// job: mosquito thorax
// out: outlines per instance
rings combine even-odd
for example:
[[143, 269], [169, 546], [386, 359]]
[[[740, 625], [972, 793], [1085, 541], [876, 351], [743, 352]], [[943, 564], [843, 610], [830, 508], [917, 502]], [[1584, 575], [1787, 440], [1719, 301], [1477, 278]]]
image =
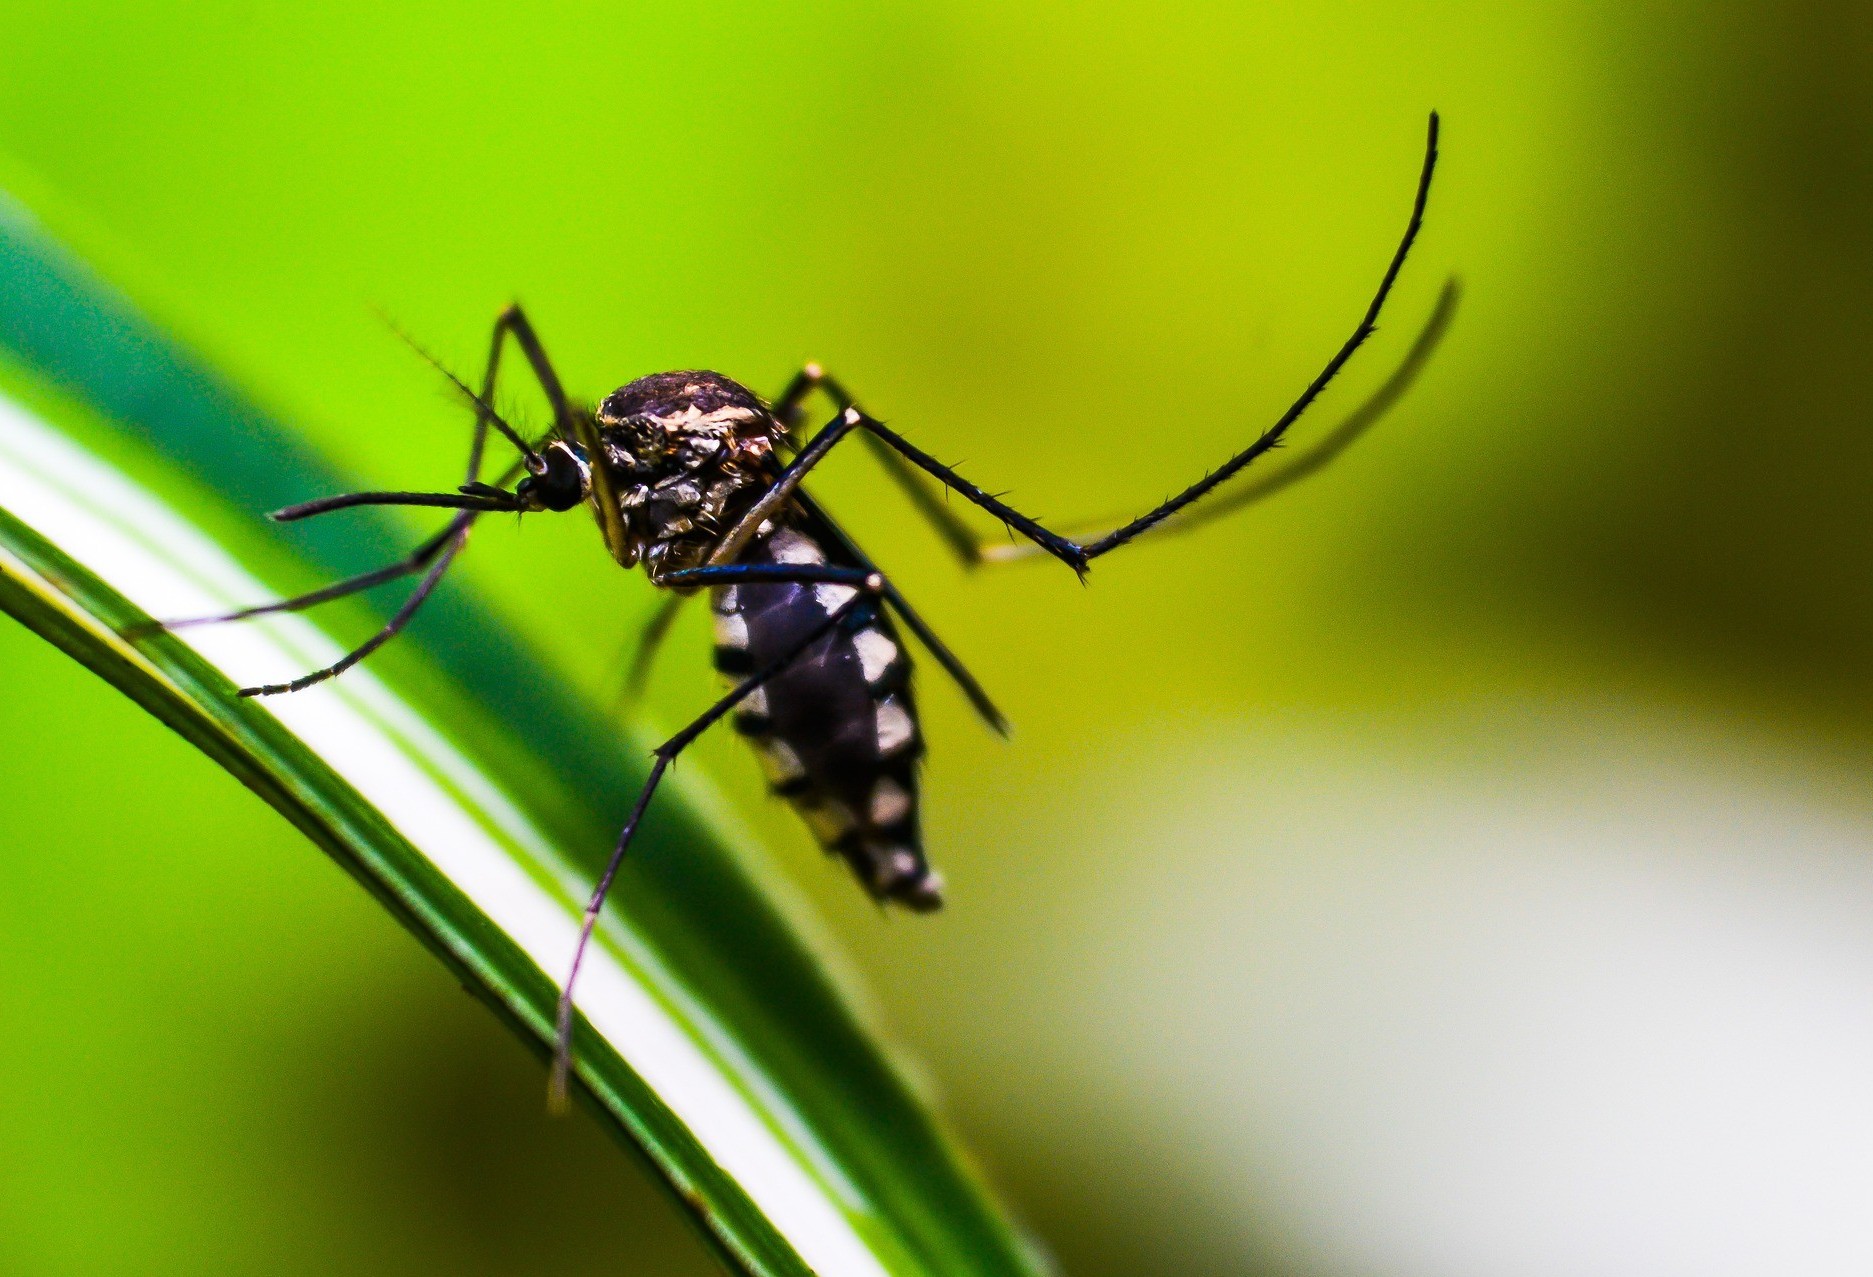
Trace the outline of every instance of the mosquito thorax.
[[604, 446], [603, 459], [641, 557], [654, 573], [696, 565], [706, 558], [709, 545], [769, 483], [769, 460], [783, 432], [762, 399], [727, 377], [709, 371], [678, 371], [643, 377], [609, 394], [593, 414]]

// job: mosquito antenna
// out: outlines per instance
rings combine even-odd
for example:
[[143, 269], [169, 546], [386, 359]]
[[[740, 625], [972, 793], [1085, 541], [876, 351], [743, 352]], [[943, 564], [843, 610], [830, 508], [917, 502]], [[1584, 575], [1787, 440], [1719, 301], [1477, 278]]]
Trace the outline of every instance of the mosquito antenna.
[[380, 313], [380, 317], [390, 330], [421, 358], [448, 380], [451, 385], [474, 406], [484, 419], [492, 423], [503, 436], [520, 451], [530, 472], [536, 474], [544, 472], [545, 463], [536, 450], [482, 397], [389, 317]]

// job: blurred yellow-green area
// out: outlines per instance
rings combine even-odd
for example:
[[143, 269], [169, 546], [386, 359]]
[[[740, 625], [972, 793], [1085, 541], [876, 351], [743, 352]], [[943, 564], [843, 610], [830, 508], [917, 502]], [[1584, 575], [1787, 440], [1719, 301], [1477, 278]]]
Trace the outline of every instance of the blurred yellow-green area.
[[[1444, 113], [1446, 166], [1385, 327], [1306, 425], [1314, 438], [1385, 377], [1453, 273], [1465, 303], [1440, 355], [1399, 411], [1325, 475], [1227, 524], [1104, 559], [1086, 589], [1046, 563], [964, 574], [859, 453], [829, 462], [818, 489], [992, 688], [1017, 724], [1011, 744], [989, 738], [942, 683], [926, 677], [928, 836], [953, 904], [937, 919], [884, 918], [819, 854], [731, 736], [709, 739], [697, 761], [817, 902], [968, 1141], [1069, 1274], [1850, 1274], [1873, 1266], [1873, 510], [1873, 9], [1842, 4], [948, 5], [235, 4], [0, 7], [0, 146], [140, 265], [171, 322], [368, 486], [453, 484], [465, 420], [376, 312], [472, 370], [498, 307], [520, 297], [581, 395], [663, 368], [711, 366], [772, 392], [804, 359], [821, 359], [902, 432], [1024, 507], [1061, 520], [1141, 509], [1215, 465], [1276, 416], [1351, 329], [1404, 222], [1427, 110]], [[711, 1262], [646, 1176], [587, 1120], [544, 1117], [538, 1065], [354, 885], [254, 797], [78, 668], [9, 624], [0, 651], [0, 1270], [9, 1273], [702, 1273]], [[487, 525], [461, 569], [591, 697], [613, 697], [652, 591], [611, 566], [585, 519]], [[642, 715], [673, 728], [714, 691], [701, 615], [680, 624]]]

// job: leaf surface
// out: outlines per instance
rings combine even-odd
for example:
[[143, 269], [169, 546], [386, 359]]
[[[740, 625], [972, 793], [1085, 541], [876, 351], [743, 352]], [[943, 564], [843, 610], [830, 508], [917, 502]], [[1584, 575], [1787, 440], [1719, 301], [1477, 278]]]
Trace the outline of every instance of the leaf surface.
[[[577, 696], [457, 581], [433, 604], [396, 667], [420, 672], [394, 689], [368, 667], [291, 697], [243, 701], [234, 689], [325, 665], [342, 649], [305, 616], [283, 616], [170, 633], [138, 630], [149, 618], [199, 615], [278, 596], [266, 578], [351, 573], [393, 558], [407, 538], [386, 518], [319, 520], [291, 547], [263, 525], [260, 513], [309, 494], [359, 486], [332, 472], [289, 429], [155, 326], [17, 205], [0, 203], [0, 607], [146, 708], [249, 786], [338, 861], [543, 1056], [551, 1035], [556, 979], [569, 962], [583, 898], [646, 768], [645, 749]], [[670, 1186], [729, 1264], [759, 1274], [1030, 1273], [1046, 1266], [1001, 1212], [828, 968], [828, 950], [753, 847], [689, 784], [662, 791], [582, 975], [575, 1067], [595, 1106]]]

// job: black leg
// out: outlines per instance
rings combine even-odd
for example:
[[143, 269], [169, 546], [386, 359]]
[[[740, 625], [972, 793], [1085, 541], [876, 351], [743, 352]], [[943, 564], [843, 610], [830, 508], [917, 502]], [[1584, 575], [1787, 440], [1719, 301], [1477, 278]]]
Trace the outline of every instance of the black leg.
[[580, 445], [590, 460], [590, 504], [596, 514], [607, 550], [622, 567], [634, 567], [637, 556], [613, 485], [610, 467], [602, 463], [604, 444], [592, 414], [574, 409], [556, 372], [527, 316], [518, 304], [512, 304], [498, 317], [491, 346], [489, 379], [491, 385], [506, 337], [511, 336], [522, 350], [553, 410], [556, 433], [560, 439]]
[[830, 583], [860, 585], [875, 593], [883, 593], [886, 586], [883, 576], [874, 569], [824, 564], [755, 563], [744, 564], [710, 565], [668, 572], [656, 580], [659, 585], [676, 588], [733, 583]]
[[962, 691], [980, 717], [998, 734], [1007, 737], [1011, 726], [971, 673], [915, 611], [887, 579], [885, 587], [886, 598], [903, 621]]
[[556, 436], [569, 440], [574, 437], [574, 416], [559, 378], [522, 309], [516, 303], [504, 309], [495, 322], [480, 394], [475, 392], [408, 336], [393, 328], [417, 353], [445, 376], [474, 406], [476, 415], [464, 485], [456, 494], [408, 493], [353, 493], [306, 502], [273, 513], [276, 521], [293, 521], [341, 509], [367, 505], [413, 505], [475, 510], [518, 510], [511, 495], [479, 481], [489, 426], [493, 425], [520, 450], [526, 468], [537, 474], [544, 468], [534, 446], [524, 439], [491, 407], [506, 341], [511, 336], [520, 345], [554, 412]]
[[[861, 438], [892, 480], [930, 524], [939, 537], [965, 565], [972, 566], [984, 561], [983, 545], [975, 532], [949, 509], [945, 502], [930, 489], [924, 476], [895, 451], [867, 431]], [[815, 390], [825, 393], [842, 412], [857, 406], [849, 392], [817, 363], [808, 363], [795, 375], [773, 407], [774, 414], [791, 435], [801, 420], [803, 404]]]
[[505, 341], [510, 335], [521, 348], [553, 411], [556, 430], [561, 439], [574, 439], [575, 416], [562, 384], [535, 331], [519, 304], [510, 304], [497, 318], [492, 337], [482, 399], [491, 400]]
[[292, 522], [345, 509], [366, 506], [407, 506], [479, 511], [519, 511], [523, 508], [512, 495], [485, 485], [475, 485], [472, 491], [452, 493], [402, 492], [365, 492], [342, 494], [301, 503], [273, 512], [269, 517], [278, 522]]
[[[1223, 497], [1165, 520], [1155, 531], [1156, 536], [1183, 534], [1219, 521], [1271, 497], [1322, 471], [1363, 437], [1406, 394], [1429, 361], [1453, 320], [1462, 294], [1458, 280], [1448, 280], [1433, 311], [1408, 352], [1385, 382], [1329, 433], [1299, 453], [1283, 467], [1254, 482], [1244, 484]], [[969, 534], [970, 563], [1002, 563], [1039, 557], [1044, 552], [1027, 542], [984, 544]], [[1082, 543], [1102, 538], [1120, 521], [1108, 520], [1074, 530], [1071, 535]], [[919, 486], [926, 499], [931, 499], [929, 487]]]
[[678, 587], [735, 582], [824, 582], [860, 585], [882, 596], [962, 690], [976, 710], [998, 734], [1007, 735], [1010, 726], [977, 681], [941, 641], [876, 566], [868, 563], [859, 568], [830, 565], [745, 564], [714, 565], [671, 572], [658, 583]]
[[344, 580], [308, 593], [267, 604], [249, 607], [222, 614], [162, 622], [160, 628], [172, 630], [245, 619], [256, 616], [302, 610], [365, 590], [414, 573], [427, 566], [439, 551], [477, 516], [475, 512], [464, 512], [459, 514], [439, 533], [428, 539], [403, 560]]
[[[256, 616], [302, 610], [359, 592], [421, 571], [456, 533], [469, 527], [481, 512], [470, 509], [459, 514], [439, 532], [421, 544], [405, 558], [387, 566], [360, 574], [315, 591], [267, 604], [244, 608], [228, 613], [158, 622], [138, 629], [175, 629], [247, 619]], [[509, 483], [524, 466], [518, 460], [501, 477], [500, 484]], [[477, 462], [471, 457], [470, 474], [477, 468]]]
[[238, 694], [243, 697], [273, 695], [298, 691], [335, 677], [359, 662], [401, 632], [434, 590], [458, 553], [466, 542], [468, 531], [466, 526], [455, 532], [444, 546], [423, 578], [391, 619], [377, 634], [333, 664], [287, 683], [244, 688]]
[[[1006, 737], [1010, 726], [976, 679], [899, 592], [886, 576], [886, 597], [903, 621], [962, 691], [980, 717], [997, 733]], [[796, 497], [821, 532], [837, 542], [854, 561], [884, 577], [882, 570], [856, 542], [843, 531], [812, 495], [801, 489]]]
[[[816, 367], [808, 366], [783, 395], [781, 405], [790, 413], [797, 413], [799, 402], [815, 387], [825, 388], [843, 401], [841, 415], [803, 448], [783, 476], [811, 467], [846, 434], [860, 427], [902, 459], [1001, 520], [1004, 524], [1083, 576], [1092, 560], [1125, 544], [1198, 501], [1280, 443], [1287, 430], [1298, 420], [1376, 329], [1377, 320], [1421, 228], [1438, 154], [1439, 119], [1434, 112], [1430, 118], [1424, 159], [1407, 227], [1358, 326], [1289, 409], [1251, 444], [1201, 480], [1150, 511], [1084, 545], [1057, 534], [968, 481], [853, 405]], [[918, 505], [935, 519], [943, 536], [967, 558], [975, 553], [973, 536], [926, 493]], [[913, 477], [893, 468], [900, 479]]]
[[806, 443], [763, 495], [718, 542], [708, 562], [718, 565], [733, 562], [760, 526], [794, 498], [807, 473], [850, 433], [862, 429], [873, 433], [905, 457], [1031, 539], [1084, 575], [1087, 556], [1081, 547], [1047, 530], [1034, 520], [1012, 509], [913, 446], [855, 406], [847, 406]]
[[553, 411], [556, 433], [561, 440], [579, 443], [590, 460], [590, 497], [607, 549], [623, 567], [634, 566], [636, 560], [608, 466], [602, 464], [603, 442], [591, 414], [573, 409], [557, 373], [524, 311], [516, 302], [505, 309], [497, 319], [491, 344], [485, 399], [491, 398], [494, 379], [506, 339], [510, 337], [519, 345]]
[[[869, 422], [861, 410], [849, 404], [800, 449], [769, 489], [718, 542], [706, 569], [691, 569], [690, 573], [730, 567], [762, 524], [792, 500], [809, 507], [830, 529], [834, 526], [799, 486], [808, 472], [845, 436]], [[911, 629], [963, 691], [979, 714], [1000, 734], [1007, 735], [1008, 724], [977, 681], [893, 587], [886, 583], [887, 597]], [[782, 396], [781, 406], [797, 417], [800, 399], [813, 388], [828, 383], [816, 366], [809, 365]], [[834, 532], [853, 555], [875, 572], [876, 568], [847, 536]], [[675, 584], [688, 573], [674, 573], [660, 584]]]
[[521, 347], [554, 415], [554, 429], [550, 436], [570, 440], [574, 437], [573, 413], [559, 377], [522, 308], [515, 302], [503, 310], [494, 323], [479, 396], [472, 391], [422, 348], [409, 343], [473, 402], [477, 412], [466, 481], [470, 486], [478, 484], [488, 425], [496, 425], [520, 450], [532, 471], [538, 473], [536, 450], [539, 444], [529, 446], [503, 421], [492, 407], [505, 343], [510, 335]]
[[661, 601], [640, 635], [623, 688], [623, 699], [628, 702], [636, 700], [642, 693], [656, 654], [689, 596], [678, 593], [671, 593]]
[[490, 488], [488, 496], [461, 496], [450, 500], [447, 494], [358, 494], [309, 503], [275, 513], [274, 518], [283, 521], [308, 517], [347, 505], [374, 504], [449, 505], [462, 511], [438, 538], [433, 538], [402, 563], [359, 576], [305, 596], [232, 614], [225, 619], [314, 605], [416, 570], [424, 557], [430, 560], [429, 570], [387, 624], [374, 636], [333, 664], [286, 683], [244, 688], [238, 693], [244, 697], [282, 694], [301, 690], [342, 674], [400, 633], [432, 593], [465, 544], [476, 516], [487, 509], [521, 510], [522, 506], [509, 495]]
[[[881, 583], [861, 570], [799, 567], [788, 580], [852, 580], [867, 587], [832, 612], [783, 657], [745, 680], [690, 724], [653, 750], [653, 766], [587, 905], [575, 950], [557, 1008], [555, 1050], [549, 1085], [549, 1107], [554, 1111], [564, 1111], [570, 1074], [574, 989], [583, 958], [607, 895], [653, 795], [670, 764], [692, 742], [760, 686], [784, 671], [792, 662], [861, 609], [876, 606]], [[767, 579], [744, 575], [738, 577], [702, 576], [699, 581], [730, 579]], [[716, 573], [719, 569], [699, 568], [697, 573]], [[789, 565], [748, 565], [784, 569]], [[829, 572], [847, 573], [839, 578], [823, 574]]]
[[837, 382], [828, 376], [819, 364], [810, 362], [797, 372], [772, 407], [773, 414], [791, 436], [803, 419], [803, 405], [815, 390], [824, 390], [835, 402], [840, 409], [850, 406], [851, 401]]
[[294, 598], [213, 617], [195, 618], [172, 623], [171, 628], [244, 618], [269, 613], [299, 610], [370, 588], [429, 567], [426, 574], [392, 618], [375, 636], [334, 664], [287, 683], [241, 689], [241, 696], [275, 695], [300, 690], [337, 676], [375, 651], [402, 630], [434, 590], [464, 545], [476, 517], [486, 511], [522, 511], [525, 507], [512, 493], [479, 481], [490, 424], [499, 430], [523, 455], [502, 476], [503, 485], [523, 468], [537, 473], [545, 468], [536, 450], [491, 407], [505, 338], [512, 334], [524, 350], [555, 412], [556, 433], [569, 438], [570, 411], [562, 387], [520, 307], [512, 305], [497, 318], [480, 395], [402, 333], [398, 333], [474, 404], [476, 415], [464, 485], [455, 493], [379, 492], [345, 494], [298, 504], [273, 513], [275, 521], [290, 522], [348, 508], [371, 505], [392, 505], [448, 508], [462, 511], [448, 525], [401, 561]]
[[1201, 498], [1258, 458], [1277, 446], [1288, 428], [1300, 417], [1376, 329], [1377, 320], [1421, 228], [1438, 154], [1439, 119], [1435, 112], [1430, 116], [1424, 160], [1407, 228], [1368, 307], [1356, 329], [1289, 409], [1261, 436], [1218, 469], [1169, 500], [1083, 548], [1087, 561], [1117, 548]]
[[713, 566], [731, 564], [735, 561], [762, 524], [780, 512], [795, 496], [804, 477], [840, 441], [865, 421], [863, 414], [853, 407], [847, 407], [817, 432], [781, 471], [775, 481], [718, 541], [707, 562]]

